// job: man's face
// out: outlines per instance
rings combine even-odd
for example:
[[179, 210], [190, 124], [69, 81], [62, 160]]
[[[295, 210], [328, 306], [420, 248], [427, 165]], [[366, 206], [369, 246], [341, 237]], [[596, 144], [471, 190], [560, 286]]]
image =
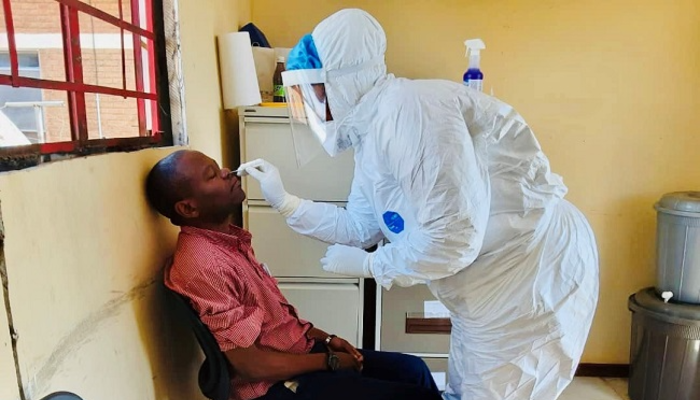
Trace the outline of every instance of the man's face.
[[311, 84], [312, 87], [317, 100], [320, 102], [326, 102], [326, 97], [325, 84]]
[[[324, 112], [313, 107], [310, 107], [317, 112], [319, 118], [324, 118], [326, 122], [334, 120], [332, 116], [326, 96], [325, 84], [311, 84], [311, 85], [315, 99], [305, 99], [310, 100], [309, 104], [321, 103], [325, 104], [325, 116], [321, 113]], [[301, 87], [297, 85], [298, 86], [292, 86], [288, 93], [291, 99], [287, 100], [292, 102], [292, 116], [298, 119], [302, 119], [303, 113], [303, 108], [302, 104], [304, 100], [304, 96]], [[308, 96], [310, 92], [307, 91]]]
[[326, 115], [325, 116], [325, 121], [332, 121], [333, 119], [330, 110], [326, 95], [325, 84], [313, 84], [312, 86], [317, 99], [321, 102], [324, 102], [326, 110], [325, 111]]
[[204, 220], [211, 220], [224, 218], [233, 213], [236, 209], [245, 199], [246, 195], [241, 187], [240, 181], [228, 168], [221, 169], [215, 161], [200, 152], [194, 151], [188, 151], [182, 158], [178, 168], [188, 186], [190, 191], [188, 199], [197, 212], [197, 218]]

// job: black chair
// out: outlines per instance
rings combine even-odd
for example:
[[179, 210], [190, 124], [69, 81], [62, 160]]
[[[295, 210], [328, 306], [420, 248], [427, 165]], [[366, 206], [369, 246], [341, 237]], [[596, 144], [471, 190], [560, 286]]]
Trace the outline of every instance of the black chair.
[[230, 365], [225, 355], [221, 350], [209, 329], [201, 321], [198, 315], [191, 306], [188, 299], [181, 295], [166, 288], [174, 300], [187, 316], [193, 331], [200, 346], [205, 355], [205, 359], [199, 371], [198, 378], [199, 387], [204, 396], [212, 400], [228, 400], [230, 393], [230, 381], [232, 374]]
[[72, 393], [66, 392], [57, 392], [50, 394], [40, 400], [83, 400], [82, 398]]

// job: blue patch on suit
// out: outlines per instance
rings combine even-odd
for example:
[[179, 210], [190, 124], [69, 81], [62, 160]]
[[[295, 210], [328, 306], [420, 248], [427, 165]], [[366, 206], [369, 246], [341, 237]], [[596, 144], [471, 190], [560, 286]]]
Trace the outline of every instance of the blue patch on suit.
[[384, 222], [390, 231], [397, 234], [402, 232], [404, 229], [404, 221], [402, 217], [397, 213], [392, 211], [388, 211], [383, 214], [383, 218]]

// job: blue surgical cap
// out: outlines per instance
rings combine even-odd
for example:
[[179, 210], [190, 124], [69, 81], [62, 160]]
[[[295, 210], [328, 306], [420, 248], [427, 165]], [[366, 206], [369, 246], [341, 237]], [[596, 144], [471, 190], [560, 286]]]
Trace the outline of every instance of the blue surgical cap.
[[286, 65], [286, 70], [313, 69], [319, 69], [323, 67], [311, 34], [308, 34], [303, 36], [297, 45], [289, 53]]

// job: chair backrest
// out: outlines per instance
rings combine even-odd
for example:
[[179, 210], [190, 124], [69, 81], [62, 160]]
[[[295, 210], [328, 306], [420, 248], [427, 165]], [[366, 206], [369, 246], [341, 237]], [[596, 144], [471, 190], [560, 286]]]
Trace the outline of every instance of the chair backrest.
[[200, 389], [205, 396], [212, 400], [228, 400], [230, 393], [230, 380], [232, 376], [230, 365], [225, 355], [221, 350], [214, 337], [206, 325], [201, 322], [199, 316], [191, 306], [188, 299], [178, 293], [166, 288], [174, 300], [188, 317], [190, 325], [201, 348], [205, 355], [205, 359], [199, 371], [198, 381]]
[[50, 394], [41, 399], [42, 400], [83, 400], [83, 399], [75, 394], [68, 392], [57, 392]]

